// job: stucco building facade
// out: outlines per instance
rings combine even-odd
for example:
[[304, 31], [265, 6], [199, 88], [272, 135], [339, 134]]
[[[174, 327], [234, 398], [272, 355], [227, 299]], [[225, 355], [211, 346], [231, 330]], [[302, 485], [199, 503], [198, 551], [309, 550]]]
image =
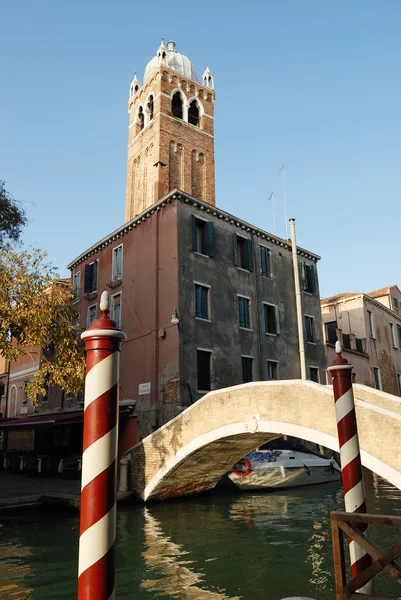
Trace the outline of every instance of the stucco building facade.
[[[120, 398], [136, 400], [139, 436], [143, 437], [169, 420], [210, 390], [255, 380], [300, 378], [300, 368], [291, 244], [208, 204], [175, 189], [143, 213], [85, 251], [70, 264], [75, 288], [76, 307], [81, 316], [81, 326], [86, 328], [99, 314], [100, 293], [108, 288], [111, 295], [111, 315], [128, 336], [121, 353]], [[309, 283], [303, 279], [302, 305], [305, 322], [305, 339], [308, 378], [324, 382], [324, 351], [321, 333], [320, 303], [316, 264], [320, 257], [299, 247], [300, 272], [314, 273]], [[118, 278], [114, 280], [116, 260], [122, 263]], [[89, 273], [95, 273], [95, 280], [89, 283]]]
[[343, 355], [354, 367], [354, 375], [355, 381], [395, 395], [401, 395], [401, 293], [397, 285], [393, 285], [367, 293], [344, 293], [321, 300], [323, 328], [323, 334], [328, 364], [335, 358], [334, 344], [337, 339], [341, 342], [343, 349]]

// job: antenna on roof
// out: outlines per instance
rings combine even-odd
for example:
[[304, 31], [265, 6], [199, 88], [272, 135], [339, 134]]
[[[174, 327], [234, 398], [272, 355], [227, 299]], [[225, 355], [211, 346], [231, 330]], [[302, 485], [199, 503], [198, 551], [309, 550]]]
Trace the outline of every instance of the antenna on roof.
[[288, 227], [287, 208], [286, 188], [285, 171], [285, 166], [283, 165], [278, 171], [283, 173], [283, 180], [284, 200], [285, 222], [286, 232], [286, 239], [288, 239]]
[[276, 234], [276, 230], [275, 215], [275, 194], [273, 190], [272, 192], [268, 200], [268, 201], [272, 200], [272, 205], [273, 223], [273, 233]]

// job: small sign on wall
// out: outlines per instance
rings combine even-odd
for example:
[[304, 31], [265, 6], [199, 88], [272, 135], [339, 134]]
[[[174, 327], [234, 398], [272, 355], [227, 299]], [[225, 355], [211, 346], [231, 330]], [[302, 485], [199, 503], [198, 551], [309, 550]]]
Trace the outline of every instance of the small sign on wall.
[[143, 395], [150, 394], [151, 392], [151, 382], [149, 382], [145, 383], [139, 384], [139, 388], [138, 393], [139, 395]]
[[21, 414], [27, 414], [28, 410], [28, 407], [26, 406], [22, 406], [21, 409]]

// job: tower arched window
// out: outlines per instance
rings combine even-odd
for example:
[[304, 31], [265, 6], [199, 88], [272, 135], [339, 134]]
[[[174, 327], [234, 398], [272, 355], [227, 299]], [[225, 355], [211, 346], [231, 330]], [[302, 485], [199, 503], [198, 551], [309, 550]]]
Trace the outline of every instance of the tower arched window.
[[197, 103], [195, 99], [190, 103], [188, 113], [188, 122], [193, 125], [199, 127], [199, 108]]
[[180, 92], [177, 91], [173, 96], [172, 101], [172, 112], [173, 116], [178, 118], [181, 119], [183, 118], [183, 103], [182, 98]]
[[134, 88], [134, 92], [136, 93], [139, 89], [139, 85], [137, 83]]
[[154, 105], [153, 96], [150, 96], [147, 103], [147, 107], [149, 115], [149, 121], [153, 119], [154, 111]]
[[139, 108], [138, 117], [139, 131], [141, 131], [144, 127], [144, 115], [142, 106]]

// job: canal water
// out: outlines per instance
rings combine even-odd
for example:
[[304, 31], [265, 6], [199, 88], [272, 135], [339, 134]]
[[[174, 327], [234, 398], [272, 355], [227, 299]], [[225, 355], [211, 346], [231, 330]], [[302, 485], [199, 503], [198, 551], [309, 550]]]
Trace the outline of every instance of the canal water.
[[[316, 600], [334, 600], [334, 584], [330, 524], [330, 510], [343, 510], [343, 493], [339, 484], [334, 483], [271, 493], [240, 493], [233, 490], [216, 490], [212, 493], [187, 499], [146, 505], [136, 504], [119, 510], [117, 529], [117, 576], [116, 596], [118, 600], [176, 599], [181, 600], [275, 600], [290, 596], [308, 596]], [[77, 513], [44, 507], [26, 510], [0, 512], [0, 600], [71, 600], [76, 597], [77, 559], [79, 517]], [[401, 491], [375, 476], [367, 479], [368, 508], [370, 512], [401, 515]], [[371, 538], [384, 550], [401, 539], [400, 529], [383, 527], [371, 530]], [[401, 586], [385, 574], [381, 574], [376, 585], [376, 594], [401, 599]]]

